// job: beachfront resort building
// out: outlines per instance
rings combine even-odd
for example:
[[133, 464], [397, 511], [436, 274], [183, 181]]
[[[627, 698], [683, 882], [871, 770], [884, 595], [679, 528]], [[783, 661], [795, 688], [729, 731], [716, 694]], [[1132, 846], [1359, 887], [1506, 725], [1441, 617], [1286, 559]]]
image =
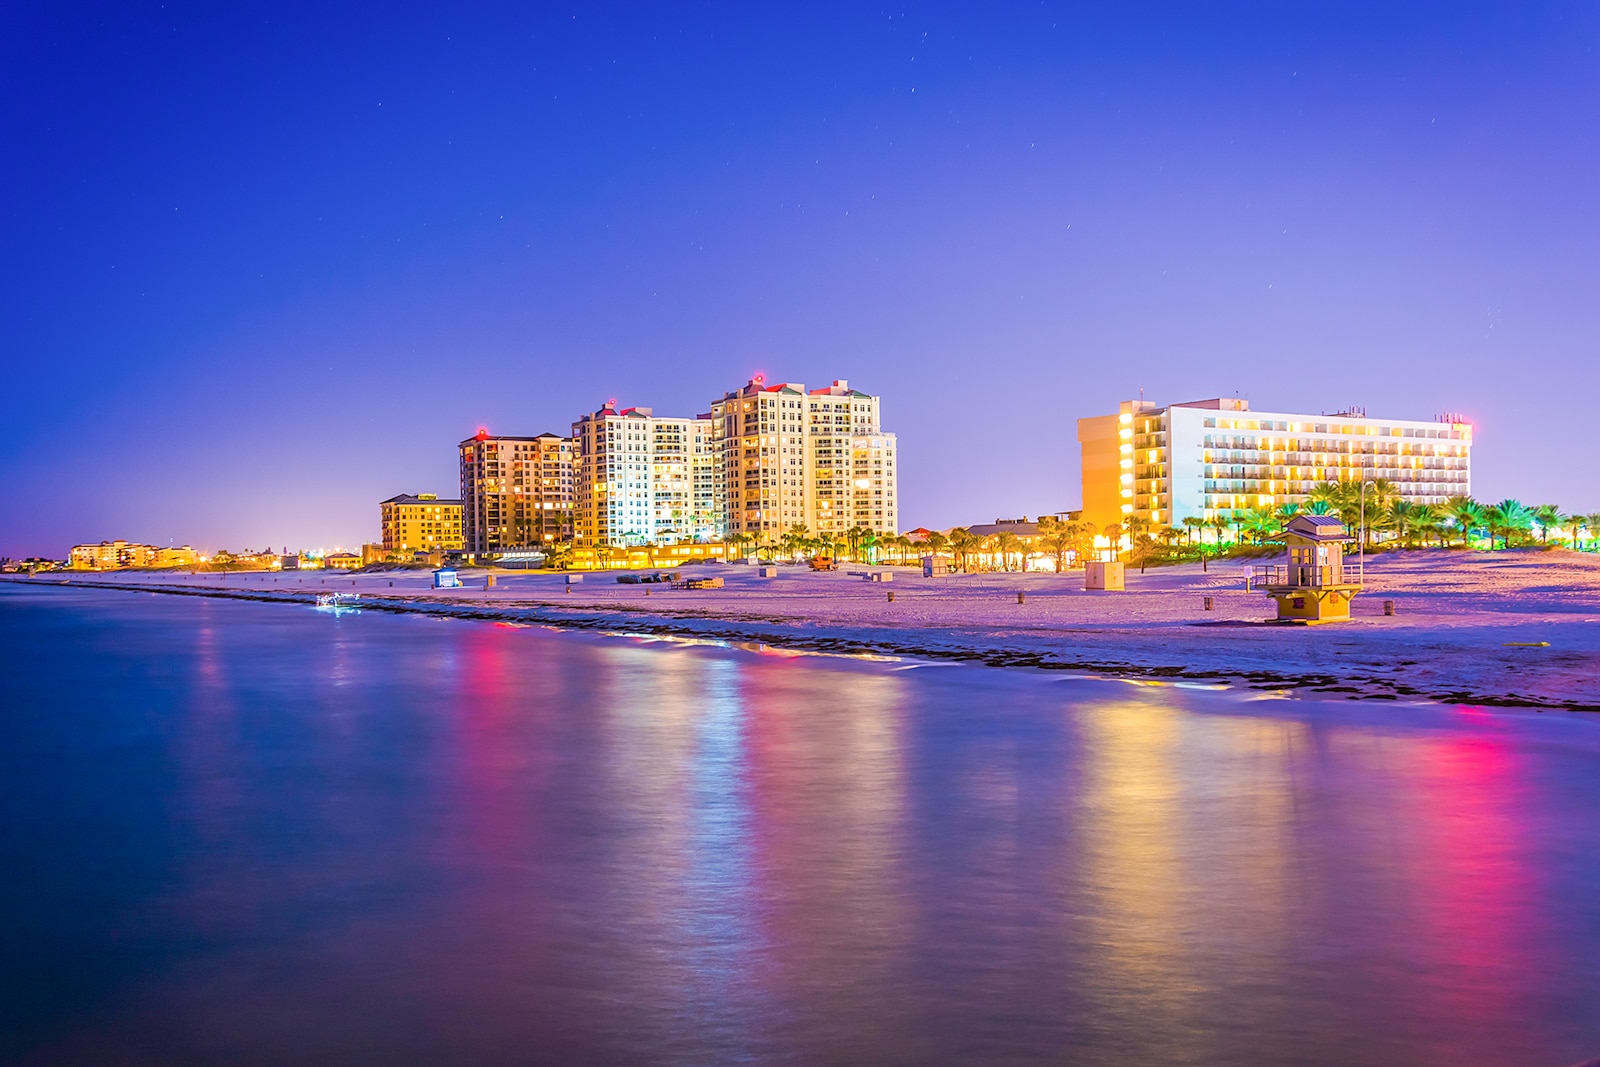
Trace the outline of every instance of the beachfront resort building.
[[710, 421], [706, 418], [656, 417], [650, 407], [618, 408], [610, 401], [572, 424], [571, 444], [574, 470], [574, 534], [577, 545], [666, 545], [721, 538], [719, 497]]
[[897, 437], [881, 429], [879, 397], [851, 388], [846, 380], [835, 380], [831, 386], [809, 391], [800, 383], [768, 383], [760, 375], [713, 403], [710, 414], [723, 482], [722, 524], [726, 533], [765, 538], [802, 525], [811, 532], [840, 534], [855, 526], [887, 534], [897, 533]]
[[572, 535], [574, 498], [573, 441], [550, 432], [531, 437], [491, 435], [480, 429], [479, 433], [458, 445], [460, 472], [463, 546], [468, 552], [485, 553], [537, 548]]
[[464, 546], [462, 500], [439, 499], [437, 494], [402, 494], [380, 502], [381, 543], [383, 551], [390, 554], [420, 551], [461, 551]]
[[807, 398], [804, 386], [792, 383], [767, 384], [757, 375], [745, 387], [727, 393], [711, 405], [710, 418], [719, 458], [724, 492], [722, 524], [727, 536], [775, 534], [808, 523]]
[[104, 570], [143, 567], [151, 568], [193, 566], [199, 561], [199, 553], [190, 546], [165, 547], [129, 542], [120, 539], [92, 544], [82, 544], [71, 547], [68, 562], [69, 568], [79, 570]]
[[1470, 495], [1471, 426], [1460, 416], [1442, 415], [1428, 421], [1369, 418], [1359, 409], [1317, 415], [1251, 411], [1247, 400], [1220, 398], [1159, 407], [1144, 401], [1124, 401], [1118, 413], [1077, 420], [1082, 460], [1083, 518], [1101, 527], [1138, 515], [1159, 527], [1175, 526], [1187, 517], [1232, 519], [1247, 510], [1303, 503], [1316, 483], [1386, 479], [1396, 487], [1400, 499], [1415, 504], [1438, 504], [1455, 495]]

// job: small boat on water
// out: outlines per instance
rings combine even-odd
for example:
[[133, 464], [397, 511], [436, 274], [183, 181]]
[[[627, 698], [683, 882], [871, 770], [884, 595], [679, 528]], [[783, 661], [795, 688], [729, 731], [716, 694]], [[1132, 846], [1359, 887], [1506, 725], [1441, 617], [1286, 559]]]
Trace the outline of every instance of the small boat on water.
[[361, 609], [356, 605], [360, 598], [359, 594], [351, 593], [320, 593], [316, 599], [316, 610], [329, 612], [336, 615], [358, 613]]

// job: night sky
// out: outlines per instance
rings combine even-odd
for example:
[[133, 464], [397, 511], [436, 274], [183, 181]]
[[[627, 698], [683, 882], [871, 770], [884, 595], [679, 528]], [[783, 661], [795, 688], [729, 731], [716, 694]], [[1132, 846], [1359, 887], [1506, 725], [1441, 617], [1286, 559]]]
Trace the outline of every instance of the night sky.
[[10, 3], [0, 8], [1, 272], [0, 556], [63, 555], [70, 543], [115, 538], [216, 547], [351, 548], [378, 536], [378, 500], [400, 492], [456, 493], [455, 443], [482, 425], [501, 433], [560, 432], [608, 398], [688, 416], [756, 373], [818, 386], [837, 376], [882, 396], [886, 428], [900, 433], [902, 523], [943, 527], [1078, 505], [1076, 420], [1139, 394], [1160, 403], [1239, 393], [1258, 408], [1418, 418], [1459, 410], [1476, 422], [1475, 495], [1600, 511], [1594, 406], [1600, 362], [1600, 5], [1159, 7], [687, 5], [322, 10], [319, 5]]

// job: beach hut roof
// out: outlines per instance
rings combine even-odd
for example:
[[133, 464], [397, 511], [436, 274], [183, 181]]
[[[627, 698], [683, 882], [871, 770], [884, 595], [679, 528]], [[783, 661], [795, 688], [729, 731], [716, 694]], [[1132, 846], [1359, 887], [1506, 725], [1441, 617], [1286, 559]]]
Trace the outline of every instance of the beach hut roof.
[[1317, 541], [1343, 541], [1349, 539], [1343, 522], [1333, 515], [1297, 514], [1287, 523], [1286, 532]]

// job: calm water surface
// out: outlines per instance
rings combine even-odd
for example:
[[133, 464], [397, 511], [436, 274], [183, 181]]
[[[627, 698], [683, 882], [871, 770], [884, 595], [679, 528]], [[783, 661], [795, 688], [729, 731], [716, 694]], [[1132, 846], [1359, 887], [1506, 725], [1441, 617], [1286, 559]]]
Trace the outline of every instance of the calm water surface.
[[1600, 720], [1578, 716], [1258, 699], [1024, 672], [769, 654], [372, 613], [336, 618], [302, 607], [0, 585], [0, 906], [0, 1061], [30, 1063], [1008, 1063], [1564, 1064], [1600, 1054]]

